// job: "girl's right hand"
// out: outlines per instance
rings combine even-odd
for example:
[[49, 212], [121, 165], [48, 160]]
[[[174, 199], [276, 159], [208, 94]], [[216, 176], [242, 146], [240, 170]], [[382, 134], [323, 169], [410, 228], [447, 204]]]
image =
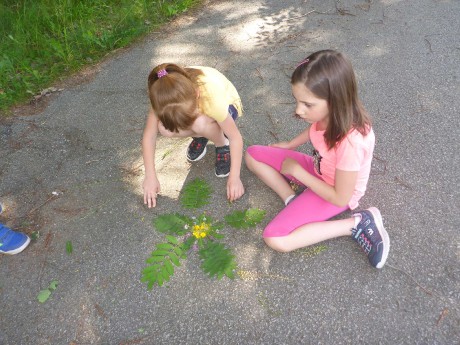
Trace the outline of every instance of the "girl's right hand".
[[150, 208], [155, 207], [156, 205], [156, 200], [157, 196], [160, 191], [160, 184], [156, 176], [152, 176], [154, 177], [145, 177], [143, 182], [144, 198], [144, 204], [145, 204]]
[[272, 144], [271, 144], [268, 146], [274, 147], [287, 149], [291, 149], [290, 144], [290, 142], [280, 142]]

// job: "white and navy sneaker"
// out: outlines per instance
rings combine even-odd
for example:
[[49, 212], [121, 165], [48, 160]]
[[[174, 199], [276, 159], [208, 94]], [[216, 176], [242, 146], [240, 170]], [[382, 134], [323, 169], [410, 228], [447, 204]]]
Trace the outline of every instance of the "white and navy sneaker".
[[384, 265], [387, 259], [390, 247], [390, 241], [389, 236], [383, 225], [382, 217], [378, 209], [374, 207], [365, 210], [357, 213], [353, 216], [360, 216], [361, 220], [356, 227], [352, 229], [352, 238], [357, 242], [367, 255], [371, 265], [377, 268], [382, 268]]

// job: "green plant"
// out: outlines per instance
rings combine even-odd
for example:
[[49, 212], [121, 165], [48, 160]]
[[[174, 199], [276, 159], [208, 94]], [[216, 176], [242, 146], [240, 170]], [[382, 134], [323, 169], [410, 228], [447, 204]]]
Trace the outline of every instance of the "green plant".
[[261, 222], [265, 215], [265, 211], [257, 209], [249, 209], [244, 211], [236, 211], [228, 215], [224, 218], [227, 224], [235, 228], [242, 229], [246, 229], [252, 227]]
[[[181, 263], [190, 253], [197, 252], [200, 259], [202, 270], [212, 278], [220, 279], [226, 276], [233, 279], [235, 275], [234, 271], [237, 267], [235, 257], [230, 249], [225, 244], [218, 242], [225, 237], [221, 232], [226, 224], [236, 228], [245, 229], [256, 226], [263, 218], [266, 212], [256, 209], [250, 209], [245, 211], [236, 211], [226, 217], [226, 223], [215, 221], [210, 215], [203, 213], [197, 217], [189, 217], [178, 213], [164, 214], [157, 217], [153, 220], [153, 226], [160, 232], [166, 234], [167, 242], [158, 244], [146, 261], [148, 266], [142, 270], [141, 281], [147, 283], [148, 289], [152, 289], [155, 284], [161, 286], [171, 278], [175, 271], [174, 266], [179, 267]], [[182, 198], [190, 201], [190, 205], [197, 205], [197, 194], [204, 198], [200, 204], [206, 205], [210, 196], [208, 184], [204, 180], [196, 179], [184, 187]]]
[[48, 287], [48, 288], [41, 290], [37, 296], [37, 300], [41, 303], [45, 303], [49, 298], [54, 290], [57, 288], [58, 282], [57, 280], [52, 280], [54, 281], [51, 281]]
[[11, 106], [27, 100], [38, 94], [52, 83], [80, 69], [84, 66], [93, 64], [105, 57], [109, 52], [127, 45], [138, 38], [166, 23], [170, 18], [183, 12], [199, 3], [202, 0], [98, 0], [84, 1], [40, 0], [31, 1], [25, 0], [5, 0], [0, 2], [0, 111], [7, 111]]
[[212, 190], [210, 186], [202, 179], [196, 178], [185, 186], [180, 198], [181, 204], [186, 208], [199, 208], [208, 204], [209, 204], [209, 200]]
[[67, 241], [66, 244], [66, 251], [68, 255], [72, 254], [73, 250], [73, 246], [71, 241]]

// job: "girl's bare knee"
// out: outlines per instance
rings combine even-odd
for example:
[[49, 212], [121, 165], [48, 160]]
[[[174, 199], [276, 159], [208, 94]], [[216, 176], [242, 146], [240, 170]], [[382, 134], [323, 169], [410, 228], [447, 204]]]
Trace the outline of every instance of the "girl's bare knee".
[[286, 253], [291, 251], [293, 249], [291, 249], [287, 246], [286, 239], [283, 237], [268, 237], [264, 238], [265, 243], [271, 248], [279, 252]]
[[247, 151], [245, 154], [245, 161], [246, 165], [250, 171], [253, 171], [253, 165], [254, 159]]

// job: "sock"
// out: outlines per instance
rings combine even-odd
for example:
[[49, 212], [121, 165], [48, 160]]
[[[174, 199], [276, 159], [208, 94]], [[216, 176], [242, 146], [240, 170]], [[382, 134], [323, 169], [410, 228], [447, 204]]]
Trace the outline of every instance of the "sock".
[[288, 205], [291, 200], [295, 197], [295, 194], [293, 194], [286, 198], [284, 202], [286, 206]]
[[361, 220], [362, 218], [360, 214], [356, 214], [352, 217], [354, 217], [354, 221], [355, 223], [354, 228], [357, 228], [357, 226]]

